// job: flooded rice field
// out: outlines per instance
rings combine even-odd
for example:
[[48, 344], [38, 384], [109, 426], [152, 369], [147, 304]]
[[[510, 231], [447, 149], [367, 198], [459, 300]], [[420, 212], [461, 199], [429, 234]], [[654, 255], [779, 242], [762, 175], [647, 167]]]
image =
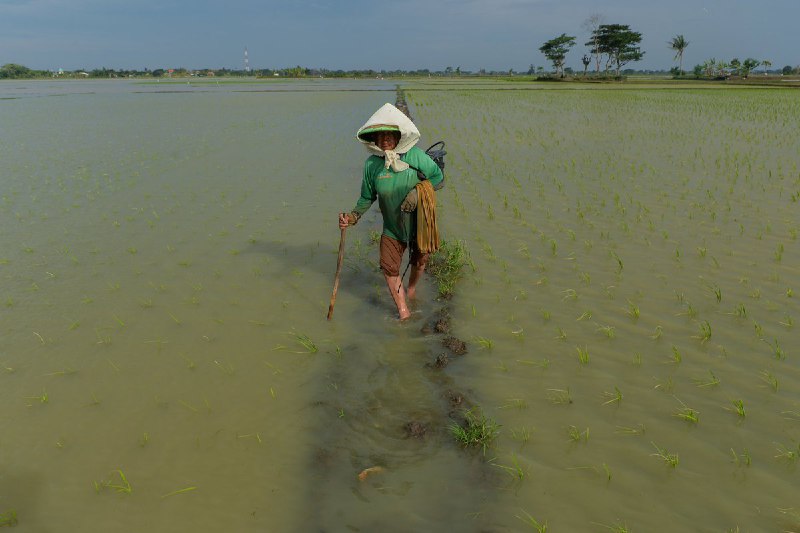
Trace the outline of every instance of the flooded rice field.
[[[345, 260], [333, 320], [326, 320], [340, 236], [335, 215], [355, 205], [365, 153], [354, 132], [380, 105], [397, 97], [391, 81], [272, 81], [259, 83], [4, 82], [0, 87], [0, 525], [16, 521], [15, 531], [735, 531], [800, 531], [798, 485], [800, 445], [800, 354], [798, 350], [800, 231], [800, 103], [791, 89], [620, 88], [489, 83], [400, 83], [425, 146], [447, 141], [446, 187], [438, 194], [440, 231], [447, 242], [463, 244], [470, 257], [451, 299], [438, 299], [434, 280], [425, 281], [410, 320], [400, 324], [377, 265], [381, 219], [376, 205], [347, 234]], [[464, 449], [452, 433], [466, 418], [482, 421], [497, 437]]]

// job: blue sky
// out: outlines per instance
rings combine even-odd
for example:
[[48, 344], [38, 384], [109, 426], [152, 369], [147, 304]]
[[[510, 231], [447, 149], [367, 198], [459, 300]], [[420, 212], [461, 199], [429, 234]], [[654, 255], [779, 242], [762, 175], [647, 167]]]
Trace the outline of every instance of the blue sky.
[[564, 33], [578, 37], [578, 43], [568, 56], [567, 65], [579, 70], [588, 35], [581, 25], [592, 14], [601, 14], [607, 23], [627, 24], [643, 34], [644, 59], [631, 67], [665, 69], [673, 66], [673, 54], [665, 43], [679, 33], [691, 42], [684, 55], [684, 69], [710, 58], [730, 60], [734, 57], [771, 60], [773, 68], [800, 64], [800, 0], [559, 0], [238, 0], [0, 0], [0, 64], [14, 62], [38, 69], [117, 68], [242, 68], [243, 48], [248, 47], [251, 68], [278, 68], [294, 66], [352, 69], [441, 69], [460, 66], [464, 70], [526, 70], [530, 64], [550, 68], [538, 49], [544, 41]]

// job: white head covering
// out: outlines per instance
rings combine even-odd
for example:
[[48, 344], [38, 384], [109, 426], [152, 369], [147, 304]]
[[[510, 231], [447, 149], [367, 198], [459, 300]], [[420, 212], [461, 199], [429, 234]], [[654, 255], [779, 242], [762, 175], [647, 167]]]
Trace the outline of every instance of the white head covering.
[[[405, 114], [392, 104], [386, 103], [372, 115], [362, 127], [357, 131], [357, 139], [366, 146], [367, 150], [371, 153], [385, 158], [385, 169], [390, 167], [396, 172], [408, 169], [409, 165], [399, 159], [399, 154], [405, 153], [415, 145], [420, 140], [420, 133], [414, 124]], [[365, 134], [381, 130], [400, 131], [400, 139], [394, 150], [383, 151], [371, 141], [361, 138]]]

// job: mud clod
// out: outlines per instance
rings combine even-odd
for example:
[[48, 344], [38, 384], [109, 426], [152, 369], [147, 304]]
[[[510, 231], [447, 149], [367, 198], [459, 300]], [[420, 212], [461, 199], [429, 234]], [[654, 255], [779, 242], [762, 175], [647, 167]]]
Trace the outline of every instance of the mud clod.
[[441, 353], [436, 357], [435, 361], [426, 365], [430, 368], [441, 369], [446, 367], [449, 363], [449, 358], [446, 353]]
[[451, 407], [456, 408], [461, 407], [464, 403], [464, 397], [462, 394], [455, 391], [449, 390], [446, 394]]
[[407, 437], [414, 438], [422, 438], [426, 433], [428, 429], [426, 425], [418, 421], [412, 421], [407, 423], [404, 427], [405, 432]]
[[445, 334], [450, 332], [450, 317], [449, 316], [445, 317], [442, 317], [438, 319], [434, 325], [434, 330], [438, 333], [443, 333]]
[[453, 336], [446, 336], [442, 341], [443, 346], [449, 349], [453, 354], [458, 355], [463, 355], [467, 353], [467, 348], [465, 342]]

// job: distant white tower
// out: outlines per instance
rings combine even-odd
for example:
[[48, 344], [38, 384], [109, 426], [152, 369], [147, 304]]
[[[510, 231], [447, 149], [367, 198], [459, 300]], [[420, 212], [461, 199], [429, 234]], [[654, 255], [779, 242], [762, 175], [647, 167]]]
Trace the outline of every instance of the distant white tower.
[[248, 53], [247, 47], [245, 47], [244, 52], [244, 68], [245, 72], [250, 72]]

